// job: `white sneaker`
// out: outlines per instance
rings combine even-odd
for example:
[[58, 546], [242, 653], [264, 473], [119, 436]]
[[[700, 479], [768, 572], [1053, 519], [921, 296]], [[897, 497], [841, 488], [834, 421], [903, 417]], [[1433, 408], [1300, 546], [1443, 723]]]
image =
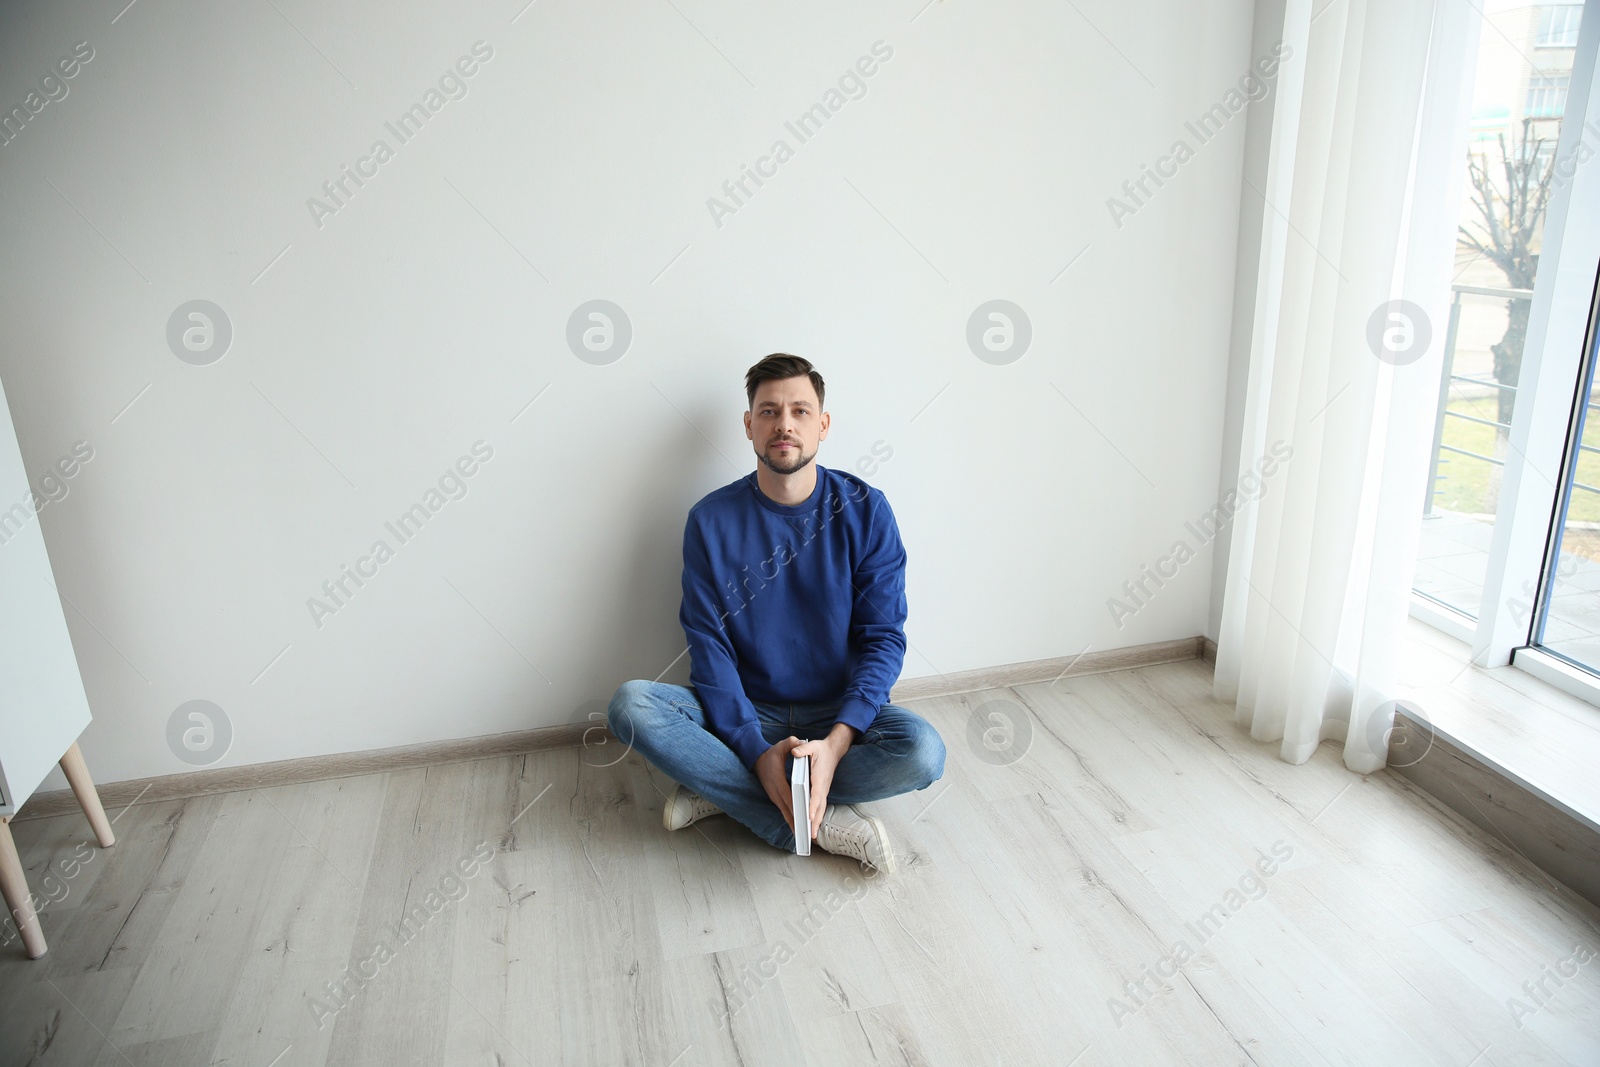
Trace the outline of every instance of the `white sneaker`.
[[702, 818], [712, 815], [722, 813], [722, 809], [680, 784], [676, 784], [667, 796], [663, 810], [663, 826], [670, 831], [686, 827]]
[[862, 811], [854, 805], [838, 805], [828, 804], [816, 836], [816, 843], [828, 852], [853, 858], [887, 874], [893, 874], [898, 866], [884, 826], [881, 820]]

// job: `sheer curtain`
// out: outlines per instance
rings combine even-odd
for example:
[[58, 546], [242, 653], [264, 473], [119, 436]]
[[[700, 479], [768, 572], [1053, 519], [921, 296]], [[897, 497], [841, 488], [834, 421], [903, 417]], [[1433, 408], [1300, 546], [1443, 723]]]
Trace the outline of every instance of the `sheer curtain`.
[[[1281, 758], [1302, 764], [1325, 738], [1343, 739], [1345, 765], [1363, 774], [1383, 767], [1394, 694], [1395, 657], [1406, 618], [1439, 381], [1470, 77], [1478, 15], [1466, 0], [1291, 0], [1285, 10], [1284, 39], [1298, 58], [1283, 62], [1264, 182], [1244, 189], [1264, 215], [1239, 464], [1242, 479], [1274, 448], [1293, 450], [1265, 492], [1233, 516], [1213, 690], [1257, 740], [1281, 742]], [[1388, 314], [1398, 298], [1418, 306]]]

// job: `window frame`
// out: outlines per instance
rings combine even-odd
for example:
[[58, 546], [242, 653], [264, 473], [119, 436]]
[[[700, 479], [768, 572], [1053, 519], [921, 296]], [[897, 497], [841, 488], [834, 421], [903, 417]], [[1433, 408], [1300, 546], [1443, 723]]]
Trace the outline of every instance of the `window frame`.
[[[1600, 706], [1600, 673], [1590, 683], [1572, 680], [1550, 652], [1531, 647], [1546, 595], [1547, 562], [1559, 543], [1557, 520], [1579, 376], [1588, 359], [1600, 266], [1600, 63], [1600, 0], [1584, 2], [1565, 112], [1556, 149], [1558, 176], [1547, 211], [1538, 277], [1534, 285], [1508, 450], [1478, 616], [1475, 620], [1413, 590], [1410, 615], [1470, 644], [1472, 662], [1481, 667], [1515, 665], [1541, 677], [1559, 676], [1584, 699]], [[1575, 158], [1581, 143], [1597, 157], [1576, 165], [1569, 180], [1561, 180], [1559, 167]], [[1520, 615], [1513, 607], [1519, 600], [1531, 606]]]
[[1600, 684], [1600, 664], [1584, 665], [1542, 642], [1560, 566], [1559, 553], [1571, 498], [1569, 484], [1576, 481], [1577, 465], [1581, 457], [1581, 440], [1588, 419], [1591, 375], [1596, 371], [1595, 363], [1599, 358], [1596, 331], [1600, 324], [1600, 271], [1597, 271], [1584, 341], [1583, 356], [1579, 363], [1569, 408], [1566, 444], [1558, 477], [1556, 506], [1553, 510], [1526, 646], [1532, 649], [1595, 675]]

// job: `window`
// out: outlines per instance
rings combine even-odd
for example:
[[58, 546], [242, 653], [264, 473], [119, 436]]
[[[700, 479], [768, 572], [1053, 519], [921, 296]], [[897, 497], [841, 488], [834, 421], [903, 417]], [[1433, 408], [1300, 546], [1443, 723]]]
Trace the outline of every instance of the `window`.
[[[1412, 614], [1470, 642], [1474, 662], [1484, 666], [1514, 665], [1600, 706], [1600, 188], [1600, 163], [1593, 162], [1600, 125], [1600, 92], [1595, 89], [1596, 31], [1580, 27], [1580, 11], [1600, 12], [1600, 0], [1583, 5], [1511, 6], [1493, 12], [1503, 23], [1479, 36], [1469, 128], [1458, 132], [1466, 183], [1457, 214], [1459, 229], [1430, 464], [1432, 477], [1421, 522]], [[1533, 54], [1526, 44], [1536, 26], [1538, 48], [1569, 50]], [[1568, 98], [1576, 59], [1583, 89]], [[1564, 127], [1569, 143], [1554, 151]]]
[[1534, 118], [1560, 118], [1564, 113], [1569, 84], [1569, 73], [1535, 73], [1530, 76], [1524, 114]]
[[[1434, 614], [1467, 635], [1485, 611], [1483, 587], [1491, 574], [1502, 487], [1508, 472], [1525, 459], [1511, 448], [1512, 423], [1517, 411], [1531, 399], [1519, 394], [1524, 341], [1528, 331], [1548, 209], [1557, 181], [1555, 151], [1567, 102], [1573, 55], [1533, 57], [1507, 24], [1503, 27], [1485, 25], [1478, 41], [1470, 122], [1461, 163], [1465, 172], [1449, 316], [1444, 329], [1444, 365], [1434, 419], [1433, 448], [1413, 585], [1416, 592], [1447, 612]], [[1552, 5], [1537, 8], [1537, 39], [1542, 47], [1575, 47], [1582, 5]], [[1573, 522], [1600, 521], [1600, 493], [1578, 488]], [[1600, 452], [1587, 453], [1577, 485], [1600, 487]], [[1523, 639], [1534, 618], [1535, 590], [1529, 587], [1520, 596]], [[1534, 27], [1532, 9], [1520, 8], [1524, 27]], [[1600, 449], [1599, 416], [1589, 432]], [[1553, 485], [1555, 461], [1541, 463]], [[1575, 384], [1569, 379], [1564, 409]]]
[[1574, 405], [1561, 481], [1562, 490], [1545, 570], [1540, 609], [1531, 643], [1593, 673], [1600, 673], [1600, 417], [1595, 417], [1600, 408], [1595, 379], [1597, 353], [1594, 321], [1592, 315], [1580, 385]]
[[1582, 8], [1579, 4], [1541, 7], [1539, 13], [1539, 24], [1535, 44], [1537, 48], [1576, 48]]

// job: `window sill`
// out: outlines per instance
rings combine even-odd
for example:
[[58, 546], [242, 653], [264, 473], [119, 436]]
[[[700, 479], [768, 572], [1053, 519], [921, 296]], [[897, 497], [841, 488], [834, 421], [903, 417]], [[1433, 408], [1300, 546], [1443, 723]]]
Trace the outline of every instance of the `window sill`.
[[1600, 777], [1593, 768], [1600, 765], [1600, 708], [1538, 675], [1551, 657], [1518, 650], [1518, 664], [1486, 669], [1471, 665], [1469, 644], [1413, 616], [1404, 631], [1398, 695], [1413, 704], [1439, 735], [1600, 834]]

